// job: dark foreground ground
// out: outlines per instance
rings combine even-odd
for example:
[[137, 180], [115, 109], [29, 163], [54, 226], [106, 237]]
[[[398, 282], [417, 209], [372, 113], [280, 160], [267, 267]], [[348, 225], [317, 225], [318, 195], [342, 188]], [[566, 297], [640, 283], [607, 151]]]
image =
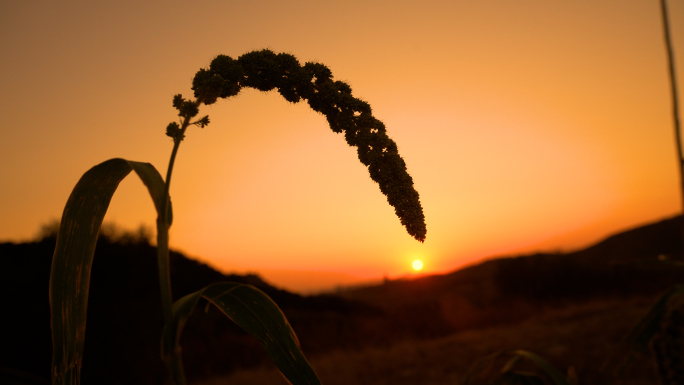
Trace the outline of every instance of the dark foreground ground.
[[[627, 300], [592, 301], [556, 309], [548, 309], [529, 319], [516, 324], [457, 332], [449, 336], [428, 340], [403, 341], [391, 347], [362, 349], [358, 351], [336, 351], [311, 357], [311, 362], [323, 383], [329, 385], [355, 384], [359, 385], [372, 384], [414, 385], [421, 384], [461, 384], [466, 374], [476, 361], [492, 353], [505, 349], [525, 349], [539, 354], [555, 365], [564, 375], [569, 373], [576, 379], [578, 384], [624, 384], [637, 385], [656, 384], [657, 380], [650, 354], [638, 354], [618, 373], [629, 354], [623, 340], [625, 336], [647, 311], [653, 302], [653, 298], [632, 298]], [[263, 367], [237, 371], [227, 376], [220, 376], [196, 383], [199, 385], [240, 384], [287, 384], [271, 364]]]

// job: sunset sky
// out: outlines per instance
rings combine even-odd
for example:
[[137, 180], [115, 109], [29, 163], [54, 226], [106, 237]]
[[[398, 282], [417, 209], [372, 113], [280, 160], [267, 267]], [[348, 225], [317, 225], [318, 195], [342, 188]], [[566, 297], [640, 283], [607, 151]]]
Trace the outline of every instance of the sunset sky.
[[[259, 272], [277, 286], [303, 291], [372, 279], [410, 275], [415, 258], [424, 261], [423, 275], [446, 272], [484, 258], [525, 252], [573, 250], [616, 232], [681, 212], [669, 86], [659, 3], [655, 0], [507, 1], [195, 1], [193, 2], [0, 1], [0, 113], [3, 119], [0, 144], [0, 241], [22, 241], [34, 238], [41, 224], [60, 217], [68, 196], [84, 171], [114, 156], [151, 163], [165, 176], [172, 140], [164, 135], [166, 125], [177, 118], [171, 102], [174, 93], [192, 97], [191, 82], [195, 72], [221, 53], [235, 58], [249, 51], [267, 48], [328, 65], [336, 79], [350, 83], [355, 96], [369, 102], [399, 147], [422, 201], [428, 228], [426, 243], [415, 242], [405, 231], [381, 192], [344, 138], [330, 130], [324, 117], [303, 104], [289, 104], [277, 92], [264, 93], [249, 89], [201, 110], [213, 121], [205, 129], [191, 128], [180, 148], [171, 189], [175, 212], [170, 245], [225, 272]], [[152, 228], [157, 215], [142, 183], [132, 174], [120, 185], [105, 219], [132, 230], [144, 223]], [[684, 3], [670, 0], [671, 21], [680, 78], [684, 79]]]

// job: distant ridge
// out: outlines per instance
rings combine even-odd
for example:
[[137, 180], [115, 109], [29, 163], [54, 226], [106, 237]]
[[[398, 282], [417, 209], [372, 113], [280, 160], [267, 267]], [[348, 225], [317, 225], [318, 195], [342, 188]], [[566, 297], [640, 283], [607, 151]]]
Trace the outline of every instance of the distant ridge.
[[682, 226], [684, 219], [680, 215], [665, 219], [617, 233], [585, 249], [571, 253], [580, 258], [601, 258], [616, 261], [639, 260], [651, 260], [663, 257], [670, 259], [682, 259]]
[[[645, 261], [654, 261], [660, 259], [682, 259], [682, 226], [684, 219], [681, 215], [638, 226], [610, 235], [594, 244], [579, 250], [561, 253], [548, 253], [542, 252], [512, 256], [499, 256], [487, 258], [480, 262], [442, 274], [429, 275], [411, 279], [403, 279], [385, 281], [384, 285], [401, 284], [408, 281], [417, 282], [428, 280], [440, 280], [455, 276], [468, 276], [472, 279], [481, 278], [477, 275], [486, 275], [494, 271], [493, 266], [503, 260], [533, 258], [546, 258], [550, 257], [566, 260], [579, 260], [589, 263], [611, 263]], [[367, 289], [381, 285], [367, 285], [354, 288], [351, 291]]]
[[423, 323], [429, 324], [435, 334], [452, 330], [473, 327], [480, 327], [524, 319], [543, 306], [559, 306], [572, 301], [581, 301], [597, 297], [623, 297], [637, 295], [654, 295], [677, 283], [684, 282], [684, 268], [658, 261], [664, 259], [682, 260], [682, 216], [676, 216], [615, 234], [585, 249], [567, 253], [542, 253], [490, 259], [478, 264], [444, 274], [390, 281], [379, 285], [356, 288], [338, 293], [344, 298], [366, 302], [380, 307], [397, 317], [401, 314], [412, 312], [422, 314], [424, 319], [407, 321], [407, 329], [419, 329]]

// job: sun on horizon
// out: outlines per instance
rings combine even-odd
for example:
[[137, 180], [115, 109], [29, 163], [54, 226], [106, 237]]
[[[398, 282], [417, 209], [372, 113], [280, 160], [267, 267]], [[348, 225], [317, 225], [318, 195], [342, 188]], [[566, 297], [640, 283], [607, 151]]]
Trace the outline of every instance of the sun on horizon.
[[414, 270], [415, 271], [417, 272], [422, 270], [423, 268], [423, 263], [421, 260], [417, 259], [412, 262], [412, 266]]

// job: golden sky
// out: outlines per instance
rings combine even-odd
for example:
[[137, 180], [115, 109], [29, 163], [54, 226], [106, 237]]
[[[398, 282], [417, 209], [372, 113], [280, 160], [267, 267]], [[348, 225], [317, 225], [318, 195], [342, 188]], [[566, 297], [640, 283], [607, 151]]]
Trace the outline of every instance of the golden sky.
[[[179, 151], [171, 192], [175, 210], [170, 245], [225, 271], [260, 271], [277, 285], [302, 290], [367, 279], [407, 275], [415, 258], [424, 260], [424, 274], [444, 272], [486, 257], [539, 250], [570, 250], [587, 245], [611, 233], [676, 214], [681, 210], [668, 78], [659, 4], [656, 0], [572, 1], [299, 1], [94, 2], [90, 1], [0, 1], [0, 109], [3, 138], [0, 142], [0, 241], [17, 241], [32, 238], [41, 224], [59, 217], [71, 190], [85, 170], [114, 156], [153, 163], [164, 176], [173, 142], [164, 135], [166, 125], [177, 117], [170, 100], [178, 92], [190, 97], [193, 74], [221, 53], [235, 58], [249, 51], [267, 48], [326, 64], [337, 79], [350, 83], [355, 96], [369, 102], [396, 142], [420, 193], [429, 232], [424, 245], [410, 238], [344, 137], [331, 132], [324, 117], [303, 104], [290, 105], [278, 94], [244, 90], [238, 96], [201, 109], [213, 120], [207, 128], [190, 130]], [[115, 196], [106, 219], [127, 228], [154, 223], [156, 213], [141, 182], [129, 175]], [[684, 3], [669, 1], [675, 50], [684, 65]]]

